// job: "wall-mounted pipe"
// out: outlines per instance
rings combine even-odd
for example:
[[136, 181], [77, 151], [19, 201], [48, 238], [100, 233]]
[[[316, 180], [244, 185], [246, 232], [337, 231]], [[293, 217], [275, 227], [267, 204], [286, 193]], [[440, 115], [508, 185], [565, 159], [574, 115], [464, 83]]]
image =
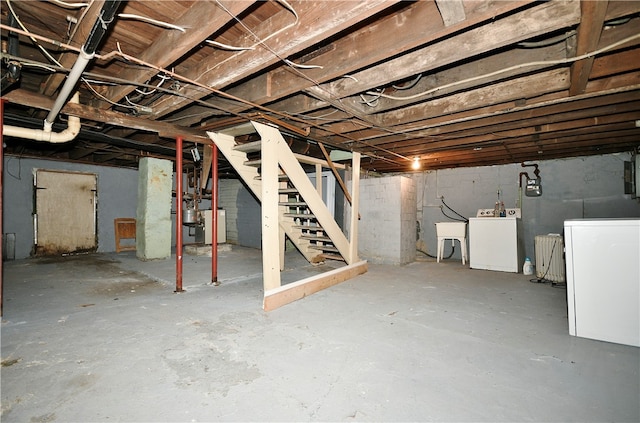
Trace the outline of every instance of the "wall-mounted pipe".
[[527, 179], [529, 179], [529, 176], [527, 172], [520, 172], [519, 175], [519, 185], [518, 198], [518, 202], [517, 206], [518, 208], [522, 208], [522, 177], [525, 176], [526, 176]]
[[[62, 143], [70, 141], [76, 137], [80, 131], [81, 126], [79, 117], [69, 116], [67, 128], [60, 132], [52, 132], [50, 127], [49, 131], [42, 129], [33, 129], [6, 125], [3, 129], [5, 136], [8, 136], [52, 143]], [[79, 104], [79, 95], [77, 91], [69, 102], [72, 103]]]

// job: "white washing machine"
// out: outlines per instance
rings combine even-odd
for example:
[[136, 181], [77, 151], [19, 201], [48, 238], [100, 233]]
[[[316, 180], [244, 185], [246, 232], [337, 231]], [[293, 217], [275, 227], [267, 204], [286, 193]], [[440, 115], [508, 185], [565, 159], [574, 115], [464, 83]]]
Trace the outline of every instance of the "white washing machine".
[[506, 209], [506, 217], [493, 217], [493, 209], [479, 209], [475, 218], [469, 218], [469, 260], [471, 268], [518, 273], [522, 267], [524, 259], [521, 237], [522, 230], [521, 225], [521, 209]]

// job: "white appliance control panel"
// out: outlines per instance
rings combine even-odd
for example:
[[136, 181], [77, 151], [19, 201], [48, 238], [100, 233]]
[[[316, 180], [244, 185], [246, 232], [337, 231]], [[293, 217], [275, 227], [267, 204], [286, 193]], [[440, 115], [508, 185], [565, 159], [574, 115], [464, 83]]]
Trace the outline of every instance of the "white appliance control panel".
[[[476, 216], [477, 217], [495, 217], [494, 214], [494, 210], [495, 209], [492, 208], [488, 209], [478, 209]], [[519, 208], [507, 208], [505, 209], [506, 213], [506, 217], [510, 217], [521, 218], [521, 209]]]

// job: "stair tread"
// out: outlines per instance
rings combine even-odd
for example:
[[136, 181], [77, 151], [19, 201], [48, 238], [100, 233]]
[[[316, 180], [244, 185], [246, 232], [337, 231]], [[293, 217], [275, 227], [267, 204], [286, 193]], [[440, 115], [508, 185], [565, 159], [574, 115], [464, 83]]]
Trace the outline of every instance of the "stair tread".
[[327, 259], [342, 261], [347, 261], [341, 255], [333, 254], [320, 254], [320, 257]]
[[300, 192], [295, 188], [281, 188], [283, 189], [279, 189], [279, 193], [282, 194], [294, 194]]
[[332, 242], [331, 238], [323, 236], [304, 235], [304, 234], [299, 237], [302, 239], [314, 241], [327, 242]]
[[293, 213], [284, 213], [285, 218], [286, 217], [301, 218], [310, 219], [314, 219], [316, 218], [315, 215], [311, 214]]
[[303, 207], [307, 205], [307, 203], [306, 202], [290, 201], [286, 201], [282, 202], [279, 202], [279, 206], [299, 207]]
[[315, 231], [324, 231], [324, 229], [320, 226], [299, 225], [294, 225], [293, 228], [297, 229]]
[[315, 245], [311, 245], [308, 247], [316, 250], [327, 251], [335, 252], [339, 252], [339, 249], [335, 248], [337, 247], [329, 246]]
[[[287, 180], [289, 179], [288, 175], [284, 174], [280, 174], [279, 176], [278, 174], [278, 179], [282, 181]], [[254, 177], [254, 180], [262, 180], [262, 176], [260, 175]]]
[[260, 141], [256, 141], [243, 144], [239, 144], [233, 147], [234, 150], [246, 153], [261, 151], [261, 139]]
[[248, 160], [243, 163], [245, 166], [260, 167], [261, 165], [261, 159], [256, 159], [254, 160]]

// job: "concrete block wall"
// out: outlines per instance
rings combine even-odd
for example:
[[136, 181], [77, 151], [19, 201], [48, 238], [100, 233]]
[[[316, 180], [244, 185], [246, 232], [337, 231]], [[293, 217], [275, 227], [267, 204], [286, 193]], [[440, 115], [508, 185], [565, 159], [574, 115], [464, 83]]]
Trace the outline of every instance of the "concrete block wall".
[[417, 217], [416, 196], [416, 183], [412, 179], [403, 177], [401, 180], [401, 212], [400, 216], [401, 226], [401, 239], [400, 262], [402, 264], [414, 261], [416, 256], [416, 222]]
[[227, 236], [227, 242], [230, 243], [255, 248], [261, 248], [261, 207], [258, 201], [244, 185], [240, 180], [234, 179], [221, 179], [219, 182], [219, 207], [223, 208], [226, 214]]
[[391, 176], [389, 177], [362, 179], [360, 183], [360, 214], [358, 244], [360, 257], [373, 263], [396, 264], [403, 264], [413, 261], [415, 257], [416, 219], [416, 197], [415, 180], [402, 176]]
[[[624, 167], [623, 162], [631, 159], [630, 153], [614, 154], [537, 162], [542, 180], [542, 197], [527, 197], [522, 193], [522, 218], [525, 255], [534, 260], [534, 239], [537, 234], [562, 233], [564, 220], [578, 218], [599, 218], [640, 217], [640, 201], [624, 194], [623, 173]], [[533, 167], [524, 168], [519, 164], [429, 171], [406, 174], [417, 183], [417, 219], [420, 225], [420, 241], [431, 255], [436, 256], [436, 244], [435, 223], [460, 217], [445, 207], [441, 199], [449, 206], [464, 217], [474, 217], [479, 208], [492, 208], [496, 200], [498, 190], [507, 207], [516, 207], [518, 199], [519, 173], [525, 171], [533, 178]], [[460, 252], [456, 250], [453, 259], [460, 259]], [[444, 255], [450, 252], [446, 246]]]

